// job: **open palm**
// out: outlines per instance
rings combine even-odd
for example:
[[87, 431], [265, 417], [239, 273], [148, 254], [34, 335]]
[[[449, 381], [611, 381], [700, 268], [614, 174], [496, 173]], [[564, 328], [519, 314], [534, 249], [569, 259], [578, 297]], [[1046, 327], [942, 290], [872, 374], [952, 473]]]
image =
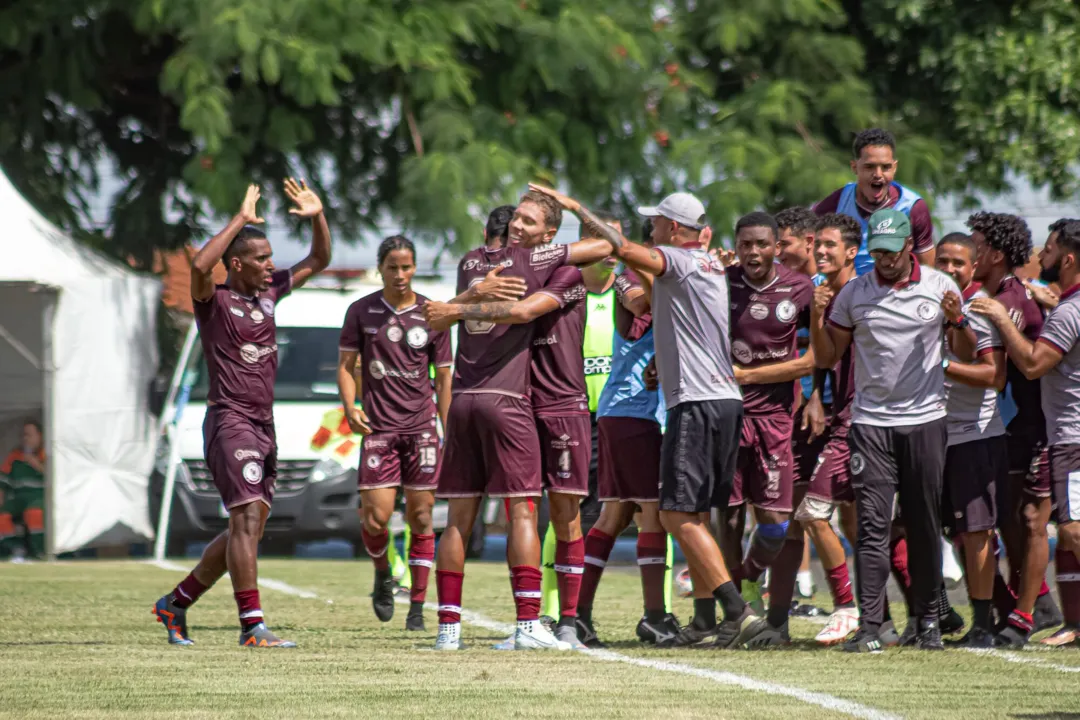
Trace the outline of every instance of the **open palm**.
[[285, 193], [297, 207], [289, 209], [290, 214], [305, 218], [315, 217], [323, 212], [323, 205], [319, 197], [307, 187], [303, 178], [298, 182], [292, 178], [287, 178], [284, 183]]

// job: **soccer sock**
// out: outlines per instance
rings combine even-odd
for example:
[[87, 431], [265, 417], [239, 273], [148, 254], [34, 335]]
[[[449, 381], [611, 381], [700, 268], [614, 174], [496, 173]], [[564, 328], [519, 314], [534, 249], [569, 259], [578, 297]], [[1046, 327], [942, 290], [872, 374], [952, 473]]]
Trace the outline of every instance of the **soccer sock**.
[[554, 618], [559, 617], [560, 605], [560, 580], [557, 574], [557, 560], [558, 542], [553, 523], [549, 523], [547, 530], [542, 542], [542, 556], [541, 561], [542, 583], [541, 587], [542, 595], [542, 614]]
[[258, 590], [253, 589], [234, 592], [234, 596], [238, 609], [240, 623], [243, 631], [246, 632], [255, 626], [264, 621]]
[[185, 609], [194, 604], [209, 587], [201, 583], [192, 572], [173, 589], [170, 598], [171, 602], [178, 608]]
[[1071, 551], [1063, 550], [1059, 545], [1055, 552], [1055, 560], [1057, 579], [1065, 625], [1074, 627], [1080, 624], [1080, 563]]
[[793, 599], [796, 579], [805, 549], [805, 534], [800, 531], [797, 538], [787, 537], [780, 552], [772, 564], [769, 589], [770, 597], [767, 619], [771, 627], [780, 627], [787, 621]]
[[587, 621], [591, 621], [593, 603], [598, 585], [615, 542], [614, 538], [601, 531], [592, 528], [584, 539], [584, 569], [578, 602], [578, 613], [581, 618]]
[[1050, 593], [1050, 589], [1044, 576], [1042, 583], [1039, 593], [1039, 598]]
[[716, 615], [716, 598], [711, 596], [707, 598], [694, 598], [694, 615], [692, 624], [699, 629], [710, 629], [716, 626], [717, 622]]
[[725, 620], [735, 620], [739, 618], [745, 610], [747, 606], [741, 595], [733, 582], [729, 581], [718, 586], [713, 592], [713, 596], [720, 604], [723, 611]]
[[991, 600], [984, 600], [972, 599], [971, 601], [973, 616], [973, 626], [987, 631], [991, 631]]
[[377, 571], [385, 572], [390, 570], [389, 558], [387, 556], [389, 540], [389, 535], [388, 531], [384, 529], [381, 533], [375, 535], [369, 534], [365, 527], [362, 531], [362, 540], [368, 554], [371, 558]]
[[542, 594], [541, 589], [542, 574], [538, 568], [529, 566], [516, 566], [511, 569], [511, 580], [518, 622], [534, 621], [539, 619]]
[[435, 534], [418, 534], [413, 536], [409, 551], [409, 564], [411, 580], [410, 599], [412, 603], [424, 603], [426, 596], [430, 571], [434, 564], [435, 550]]
[[653, 622], [659, 622], [664, 614], [664, 579], [666, 560], [666, 533], [639, 532], [637, 539], [637, 561], [641, 575], [645, 614]]
[[455, 623], [460, 623], [463, 578], [464, 574], [459, 572], [436, 570], [436, 584], [438, 604], [438, 620], [440, 624]]
[[939, 591], [938, 608], [938, 618], [944, 618], [954, 611], [953, 610], [947, 594], [947, 589], [943, 583]]
[[580, 591], [584, 569], [584, 538], [579, 538], [570, 542], [558, 541], [556, 545], [554, 569], [557, 575], [560, 619], [572, 619], [577, 617]]
[[741, 580], [758, 581], [765, 570], [773, 564], [783, 547], [789, 521], [779, 523], [759, 524], [755, 530], [751, 540], [749, 549], [743, 562], [739, 576]]
[[911, 593], [911, 580], [908, 567], [907, 545], [905, 536], [901, 536], [894, 539], [891, 544], [891, 557], [890, 557], [892, 573], [904, 596], [906, 605], [910, 614], [912, 606]]
[[843, 562], [836, 567], [826, 571], [827, 578], [834, 604], [834, 609], [854, 607], [854, 600], [847, 562]]

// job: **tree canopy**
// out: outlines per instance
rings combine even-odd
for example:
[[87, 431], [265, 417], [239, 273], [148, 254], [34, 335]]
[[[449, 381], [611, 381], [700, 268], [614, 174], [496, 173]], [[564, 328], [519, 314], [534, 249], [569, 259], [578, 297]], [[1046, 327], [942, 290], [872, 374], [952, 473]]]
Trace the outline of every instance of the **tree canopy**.
[[[572, 2], [568, 0], [106, 0], [54, 3], [14, 0], [0, 10], [0, 165], [41, 210], [95, 245], [148, 266], [154, 248], [174, 248], [205, 234], [217, 215], [234, 211], [250, 179], [277, 193], [284, 175], [302, 175], [322, 193], [338, 236], [351, 236], [389, 214], [426, 239], [468, 248], [479, 239], [479, 219], [495, 204], [513, 200], [529, 179], [563, 184], [587, 203], [621, 212], [674, 188], [700, 192], [721, 235], [739, 213], [812, 202], [849, 179], [850, 142], [855, 131], [875, 124], [890, 128], [900, 140], [900, 179], [927, 192], [1002, 189], [1010, 173], [1021, 173], [1062, 197], [1076, 190], [1072, 164], [1079, 144], [1075, 44], [1080, 12], [1073, 4], [1042, 0], [985, 2], [930, 0], [734, 0]], [[100, 167], [113, 167], [123, 186], [102, 229], [89, 222]]]

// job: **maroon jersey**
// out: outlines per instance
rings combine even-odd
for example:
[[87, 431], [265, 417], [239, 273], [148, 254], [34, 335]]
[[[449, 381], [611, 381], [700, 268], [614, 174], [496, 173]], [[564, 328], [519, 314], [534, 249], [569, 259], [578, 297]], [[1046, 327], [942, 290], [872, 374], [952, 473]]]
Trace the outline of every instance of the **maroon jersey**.
[[[727, 270], [730, 290], [732, 357], [740, 365], [747, 368], [786, 361], [797, 357], [797, 328], [809, 326], [809, 309], [813, 294], [813, 283], [808, 277], [775, 263], [776, 275], [771, 283], [761, 288], [756, 288], [746, 280], [741, 266], [733, 266]], [[746, 385], [742, 386], [744, 414], [767, 414], [793, 411], [795, 381], [762, 385]]]
[[339, 345], [341, 350], [359, 353], [358, 361], [362, 369], [362, 404], [374, 431], [404, 433], [415, 432], [433, 427], [436, 414], [429, 366], [448, 367], [452, 364], [449, 333], [432, 331], [424, 320], [422, 306], [428, 299], [417, 293], [415, 304], [399, 310], [387, 304], [381, 290], [354, 302], [348, 309], [341, 332]]
[[[919, 199], [912, 205], [909, 215], [913, 240], [913, 252], [921, 254], [934, 249], [933, 224], [929, 210], [925, 200]], [[813, 206], [813, 210], [818, 216], [838, 212], [839, 202], [844, 189], [843, 186]], [[887, 203], [884, 207], [891, 207], [900, 199], [900, 192], [894, 184], [890, 184]], [[875, 211], [864, 208], [856, 202], [860, 214], [866, 221]]]
[[635, 271], [628, 267], [615, 278], [614, 286], [619, 302], [616, 307], [615, 316], [616, 330], [623, 339], [634, 342], [641, 338], [651, 326], [652, 319], [651, 312], [637, 317], [622, 305], [623, 298], [630, 290], [643, 288], [640, 278]]
[[242, 296], [226, 285], [218, 285], [207, 301], [194, 300], [193, 306], [209, 377], [208, 402], [229, 408], [255, 421], [268, 422], [273, 419], [274, 387], [278, 362], [278, 350], [274, 317], [276, 304], [291, 291], [291, 273], [288, 269], [273, 273], [269, 289], [253, 297]]
[[[1044, 322], [1042, 310], [1021, 281], [1013, 275], [1009, 275], [1003, 280], [994, 297], [1008, 310], [1010, 317], [1019, 330], [1030, 340], [1035, 341], [1041, 334]], [[1017, 414], [1010, 424], [1016, 423], [1016, 427], [1036, 429], [1039, 433], [1046, 428], [1042, 406], [1040, 380], [1028, 380], [1010, 359], [1007, 363], [1007, 381], [1011, 387], [1012, 396], [1017, 408]]]
[[[853, 352], [853, 343], [850, 343], [842, 357], [832, 368], [832, 386], [833, 390], [832, 403], [832, 420], [833, 424], [851, 425], [852, 415], [852, 404], [855, 393], [855, 360]], [[825, 312], [826, 319], [831, 314], [833, 301], [829, 302]]]
[[586, 319], [586, 291], [580, 270], [571, 266], [564, 266], [556, 271], [541, 292], [559, 301], [559, 309], [540, 317], [534, 322], [535, 330], [531, 360], [533, 408], [537, 414], [556, 414], [588, 412], [588, 399], [584, 373], [583, 347]]
[[[460, 323], [453, 386], [453, 392], [496, 392], [527, 396], [530, 389], [530, 349], [534, 334], [534, 323], [511, 325], [469, 320]], [[524, 278], [526, 285], [526, 296], [542, 289], [555, 272], [567, 262], [569, 251], [567, 245], [547, 245], [529, 249], [517, 246], [496, 249], [478, 248], [467, 253], [459, 263], [457, 289], [459, 293], [479, 282], [495, 267], [503, 266], [501, 276]]]

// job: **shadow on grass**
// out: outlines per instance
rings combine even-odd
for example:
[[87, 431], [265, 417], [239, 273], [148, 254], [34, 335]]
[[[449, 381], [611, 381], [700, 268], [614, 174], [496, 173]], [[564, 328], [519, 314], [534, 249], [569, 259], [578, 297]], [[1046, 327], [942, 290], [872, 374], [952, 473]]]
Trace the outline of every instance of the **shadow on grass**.
[[91, 640], [89, 641], [26, 641], [0, 642], [0, 647], [24, 647], [47, 646], [103, 646], [110, 643], [99, 640]]
[[1080, 719], [1080, 713], [1051, 712], [1050, 713], [1011, 714], [1009, 717], [1025, 720], [1076, 720]]

